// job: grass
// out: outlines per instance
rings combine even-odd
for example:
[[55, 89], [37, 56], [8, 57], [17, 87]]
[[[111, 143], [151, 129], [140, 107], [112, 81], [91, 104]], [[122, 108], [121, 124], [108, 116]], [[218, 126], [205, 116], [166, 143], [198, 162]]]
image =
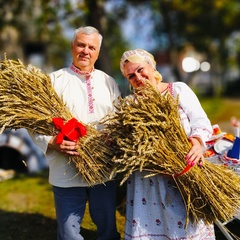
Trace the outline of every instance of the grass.
[[[20, 173], [14, 178], [0, 183], [0, 190], [1, 194], [0, 201], [0, 239], [7, 240], [28, 240], [32, 239], [37, 240], [52, 240], [56, 239], [56, 222], [53, 196], [51, 187], [48, 181], [48, 172], [47, 170], [41, 173], [32, 175]], [[89, 215], [88, 207], [85, 213], [82, 225], [82, 235], [88, 240], [95, 239], [96, 235], [96, 228]], [[121, 187], [118, 192], [118, 209], [116, 213], [117, 219], [117, 225], [119, 232], [123, 232], [124, 223], [125, 219], [124, 214], [124, 209], [121, 205], [125, 194], [125, 188]]]
[[20, 174], [13, 179], [0, 183], [0, 190], [1, 194], [0, 205], [1, 205], [0, 212], [1, 225], [0, 226], [0, 238], [5, 240], [16, 239], [22, 240], [31, 239], [55, 239], [56, 233], [56, 229], [55, 212], [53, 204], [53, 196], [51, 191], [51, 187], [48, 182], [47, 173], [44, 173], [39, 175], [31, 176], [24, 174]]
[[[52, 240], [56, 239], [56, 225], [55, 212], [51, 187], [48, 182], [48, 171], [43, 171], [45, 172], [34, 175], [19, 174], [14, 178], [0, 183], [0, 239], [7, 240], [28, 240], [32, 239], [37, 240]], [[201, 102], [203, 107], [211, 120], [212, 124], [218, 123], [218, 125], [227, 126], [222, 123], [227, 123], [231, 130], [230, 120], [233, 115], [239, 119], [240, 119], [240, 100], [228, 99], [203, 99]], [[123, 235], [124, 223], [125, 219], [124, 212], [124, 206], [125, 186], [121, 187], [118, 187], [117, 197], [118, 205], [116, 213], [117, 217], [117, 225], [119, 232]], [[88, 210], [87, 208], [82, 225], [82, 233], [85, 237], [86, 240], [95, 239], [96, 234], [95, 231], [96, 228], [90, 219]], [[218, 239], [225, 239], [217, 229]], [[232, 223], [235, 224], [235, 229], [239, 227], [239, 223]]]
[[214, 124], [218, 124], [223, 127], [222, 131], [232, 131], [230, 122], [231, 118], [231, 117], [235, 117], [240, 120], [240, 99], [224, 99], [220, 98], [222, 99], [202, 99], [201, 102], [202, 105], [209, 118], [211, 121], [212, 125]]

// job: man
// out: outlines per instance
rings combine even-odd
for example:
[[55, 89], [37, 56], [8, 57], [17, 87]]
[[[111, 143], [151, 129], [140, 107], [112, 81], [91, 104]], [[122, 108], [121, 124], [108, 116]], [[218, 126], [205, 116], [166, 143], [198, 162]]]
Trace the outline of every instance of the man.
[[[98, 184], [90, 188], [87, 183], [81, 176], [81, 174], [76, 176], [76, 170], [74, 165], [68, 162], [68, 155], [78, 155], [77, 148], [82, 146], [79, 146], [74, 142], [65, 140], [60, 144], [56, 144], [56, 136], [50, 136], [34, 135], [34, 142], [45, 152], [49, 159], [49, 181], [53, 188], [58, 228], [58, 240], [78, 240], [83, 239], [80, 233], [80, 227], [83, 217], [86, 205], [88, 199], [91, 217], [97, 228], [98, 240], [110, 240], [121, 239], [116, 227], [116, 219], [115, 215], [116, 205], [116, 195], [114, 181], [108, 181], [104, 184]], [[117, 100], [120, 94], [118, 87], [114, 79], [103, 72], [94, 68], [94, 64], [98, 58], [102, 41], [102, 37], [98, 30], [91, 26], [76, 28], [73, 40], [71, 44], [71, 49], [73, 61], [69, 68], [64, 68], [50, 74], [53, 85], [57, 93], [61, 96], [74, 117], [83, 123], [88, 124], [97, 122], [114, 109], [113, 105], [113, 101]]]

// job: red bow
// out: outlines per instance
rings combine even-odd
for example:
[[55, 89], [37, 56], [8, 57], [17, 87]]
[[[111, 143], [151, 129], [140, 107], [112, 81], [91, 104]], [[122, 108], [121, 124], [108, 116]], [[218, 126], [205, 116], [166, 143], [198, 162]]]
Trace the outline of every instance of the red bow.
[[52, 120], [56, 128], [60, 130], [60, 131], [57, 136], [56, 141], [57, 144], [61, 144], [64, 139], [69, 140], [76, 142], [79, 138], [85, 135], [86, 135], [86, 127], [74, 118], [71, 119], [64, 124], [63, 119], [61, 118], [52, 118]]

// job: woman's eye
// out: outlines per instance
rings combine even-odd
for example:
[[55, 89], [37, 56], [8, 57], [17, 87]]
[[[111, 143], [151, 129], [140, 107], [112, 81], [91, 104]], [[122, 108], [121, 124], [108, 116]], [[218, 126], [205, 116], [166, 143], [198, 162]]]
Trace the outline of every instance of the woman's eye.
[[130, 80], [134, 78], [134, 75], [129, 75], [128, 78]]

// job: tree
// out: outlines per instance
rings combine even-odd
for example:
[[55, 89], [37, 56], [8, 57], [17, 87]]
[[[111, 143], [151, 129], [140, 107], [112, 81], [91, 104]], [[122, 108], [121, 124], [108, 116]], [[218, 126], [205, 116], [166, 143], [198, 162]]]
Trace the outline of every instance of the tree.
[[65, 60], [68, 41], [63, 34], [63, 30], [58, 17], [58, 11], [62, 6], [57, 2], [50, 0], [35, 0], [31, 1], [19, 0], [12, 0], [10, 1], [0, 1], [0, 8], [1, 17], [0, 24], [0, 44], [1, 48], [0, 50], [1, 54], [6, 53], [8, 58], [19, 58], [24, 62], [28, 63], [32, 54], [42, 54], [44, 62], [44, 66], [52, 66], [53, 68], [62, 66]]
[[[157, 48], [156, 52], [163, 51], [168, 52], [173, 67], [178, 75], [176, 79], [180, 80], [178, 71], [181, 70], [179, 66], [180, 58], [179, 60], [180, 53], [184, 50], [186, 46], [191, 46], [197, 51], [204, 54], [206, 59], [207, 60], [211, 61], [212, 69], [214, 73], [213, 79], [217, 79], [213, 86], [217, 86], [225, 72], [228, 65], [228, 49], [226, 45], [226, 41], [229, 35], [240, 28], [238, 17], [240, 13], [240, 2], [237, 0], [211, 0], [207, 1], [197, 0], [153, 0], [149, 1], [143, 0], [136, 1], [132, 0], [126, 0], [130, 6], [134, 6], [137, 10], [143, 5], [146, 13], [149, 8], [152, 14], [150, 18], [154, 25], [152, 35], [155, 40]], [[147, 22], [144, 30], [142, 28], [141, 31], [146, 31], [147, 27]], [[136, 21], [136, 26], [139, 24]]]

